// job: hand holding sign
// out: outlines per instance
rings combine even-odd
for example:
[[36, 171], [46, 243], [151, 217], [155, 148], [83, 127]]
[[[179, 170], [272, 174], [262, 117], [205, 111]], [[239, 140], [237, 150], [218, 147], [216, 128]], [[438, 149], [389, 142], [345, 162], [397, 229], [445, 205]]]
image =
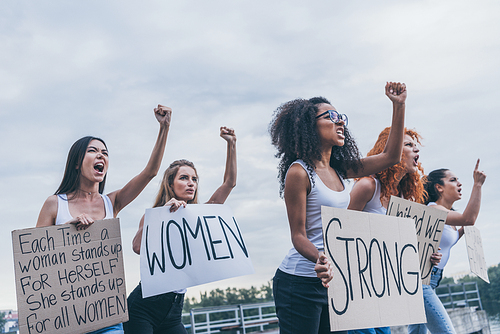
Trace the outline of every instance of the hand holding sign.
[[314, 268], [317, 274], [317, 277], [321, 279], [323, 286], [327, 288], [329, 287], [329, 283], [333, 278], [333, 271], [332, 266], [330, 262], [324, 252], [320, 252], [319, 255], [318, 259]]
[[208, 205], [196, 204], [191, 204], [175, 212], [170, 212], [170, 207], [159, 207], [146, 210], [140, 251], [141, 259], [141, 272], [142, 292], [144, 298], [200, 284], [253, 273], [253, 269], [248, 251], [239, 227], [229, 207], [225, 205], [213, 204]]

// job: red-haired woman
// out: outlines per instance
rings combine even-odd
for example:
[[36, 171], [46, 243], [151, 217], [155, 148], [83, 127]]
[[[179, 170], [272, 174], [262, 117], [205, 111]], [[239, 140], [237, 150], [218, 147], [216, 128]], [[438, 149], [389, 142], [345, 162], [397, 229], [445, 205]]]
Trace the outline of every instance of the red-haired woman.
[[455, 334], [455, 330], [446, 310], [442, 304], [435, 291], [442, 277], [442, 273], [450, 255], [450, 251], [464, 233], [464, 226], [470, 226], [475, 224], [480, 208], [482, 187], [486, 178], [486, 174], [479, 170], [479, 158], [473, 172], [473, 188], [467, 205], [463, 213], [458, 212], [453, 209], [454, 202], [462, 198], [461, 189], [462, 185], [455, 174], [451, 171], [447, 169], [440, 169], [432, 171], [428, 176], [425, 186], [427, 194], [425, 202], [428, 206], [433, 206], [438, 209], [448, 212], [446, 222], [442, 234], [440, 244], [443, 254], [443, 258], [441, 262], [433, 268], [429, 285], [423, 285], [423, 296], [427, 322], [419, 324], [410, 325], [408, 328], [408, 334], [427, 334], [428, 331], [434, 334]]
[[[416, 131], [405, 128], [405, 133], [401, 161], [395, 165], [379, 172], [371, 176], [362, 178], [357, 181], [353, 187], [350, 194], [350, 203], [348, 209], [381, 214], [386, 214], [388, 203], [391, 195], [400, 197], [423, 204], [425, 192], [424, 187], [425, 177], [423, 169], [419, 160], [419, 148], [421, 136]], [[374, 146], [366, 156], [376, 155], [383, 151], [389, 136], [390, 131], [390, 127], [386, 127], [380, 134]], [[391, 332], [389, 327], [383, 327], [379, 328], [375, 328], [355, 330], [350, 330], [348, 334], [386, 334]], [[441, 254], [436, 252], [433, 256], [433, 262], [439, 262]]]

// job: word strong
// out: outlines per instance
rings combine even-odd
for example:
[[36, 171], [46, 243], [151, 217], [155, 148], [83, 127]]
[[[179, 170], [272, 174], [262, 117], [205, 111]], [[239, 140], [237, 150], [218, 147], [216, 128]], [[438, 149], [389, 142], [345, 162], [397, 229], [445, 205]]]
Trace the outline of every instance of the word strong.
[[222, 279], [253, 273], [253, 269], [245, 242], [239, 226], [229, 207], [224, 205], [209, 204], [211, 205], [189, 205], [185, 208], [180, 208], [177, 212], [171, 213], [168, 207], [160, 207], [146, 210], [141, 246], [141, 277], [143, 297], [147, 297], [200, 284], [206, 283]]
[[423, 284], [429, 284], [431, 275], [431, 271], [433, 266], [430, 260], [433, 253], [438, 251], [439, 245], [447, 214], [445, 211], [406, 200], [391, 195], [387, 210], [387, 215], [391, 216], [409, 218], [413, 219], [418, 242], [418, 249], [420, 265], [420, 271]]
[[412, 220], [327, 207], [322, 206], [322, 216], [325, 253], [332, 263], [334, 270], [333, 279], [328, 290], [329, 309], [331, 330], [336, 331], [373, 327], [391, 326], [425, 322], [418, 257], [417, 242]]

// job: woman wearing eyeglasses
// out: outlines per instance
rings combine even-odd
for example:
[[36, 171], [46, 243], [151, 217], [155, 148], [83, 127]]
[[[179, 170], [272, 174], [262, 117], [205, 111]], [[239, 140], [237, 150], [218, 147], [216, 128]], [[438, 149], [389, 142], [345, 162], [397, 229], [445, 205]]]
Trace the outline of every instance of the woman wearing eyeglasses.
[[[348, 209], [381, 214], [385, 215], [391, 195], [401, 197], [419, 203], [423, 203], [425, 194], [424, 187], [425, 175], [419, 159], [419, 146], [421, 137], [416, 131], [405, 128], [405, 131], [401, 161], [397, 164], [372, 175], [358, 180], [353, 187], [350, 194], [350, 201]], [[373, 148], [368, 152], [367, 156], [372, 156], [381, 153], [384, 149], [388, 140], [391, 128], [387, 127], [380, 134]], [[374, 328], [354, 330], [350, 330], [348, 334], [386, 334], [391, 333], [390, 327], [383, 327], [379, 328]], [[435, 264], [439, 263], [441, 257], [441, 253], [433, 253], [431, 261]]]
[[437, 266], [432, 269], [430, 285], [423, 285], [423, 290], [424, 304], [427, 321], [427, 323], [410, 325], [408, 328], [408, 334], [425, 334], [429, 331], [434, 334], [455, 334], [455, 330], [446, 310], [442, 304], [435, 291], [442, 277], [442, 273], [450, 255], [450, 250], [464, 234], [464, 230], [463, 226], [469, 226], [474, 225], [480, 210], [482, 186], [485, 182], [486, 176], [484, 172], [479, 170], [479, 158], [473, 172], [473, 186], [469, 201], [463, 213], [459, 213], [453, 209], [454, 202], [461, 199], [461, 184], [456, 175], [448, 169], [441, 169], [435, 170], [429, 173], [425, 187], [427, 194], [425, 202], [428, 206], [433, 206], [438, 209], [448, 212], [440, 243], [441, 252], [443, 253], [443, 259]]
[[290, 101], [280, 106], [275, 112], [270, 127], [272, 142], [279, 152], [275, 155], [280, 158], [279, 168], [280, 194], [285, 200], [293, 247], [280, 265], [273, 280], [273, 290], [280, 330], [280, 334], [295, 333], [330, 333], [327, 298], [327, 288], [333, 276], [331, 265], [324, 254], [321, 215], [321, 205], [347, 209], [349, 202], [349, 195], [344, 184], [344, 178], [355, 178], [374, 174], [399, 162], [403, 143], [406, 88], [404, 84], [390, 82], [385, 85], [385, 93], [393, 103], [392, 129], [383, 152], [366, 158], [361, 158], [357, 147], [347, 128], [347, 115], [339, 114], [326, 98], [316, 97], [308, 100], [300, 99]]

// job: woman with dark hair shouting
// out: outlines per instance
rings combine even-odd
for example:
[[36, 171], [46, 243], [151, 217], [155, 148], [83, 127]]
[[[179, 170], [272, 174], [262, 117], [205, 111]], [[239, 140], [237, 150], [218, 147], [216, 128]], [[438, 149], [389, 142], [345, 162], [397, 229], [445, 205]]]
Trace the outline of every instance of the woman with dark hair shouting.
[[428, 176], [425, 188], [428, 194], [425, 203], [429, 206], [433, 206], [438, 209], [448, 212], [441, 239], [440, 246], [443, 257], [439, 264], [432, 269], [430, 285], [423, 285], [423, 290], [424, 304], [427, 320], [427, 324], [415, 324], [408, 327], [409, 334], [426, 334], [428, 329], [432, 334], [455, 333], [455, 330], [446, 310], [437, 296], [435, 291], [442, 277], [443, 270], [449, 259], [451, 249], [458, 241], [464, 233], [464, 226], [470, 226], [475, 224], [480, 209], [482, 186], [485, 182], [486, 176], [484, 172], [479, 170], [479, 158], [473, 172], [473, 186], [469, 201], [463, 213], [459, 213], [453, 209], [454, 202], [461, 199], [461, 184], [456, 175], [448, 169], [440, 169], [432, 171]]
[[273, 280], [273, 290], [280, 329], [280, 333], [330, 333], [327, 297], [327, 288], [332, 278], [332, 268], [324, 253], [321, 214], [321, 205], [346, 209], [349, 204], [349, 194], [344, 184], [344, 179], [361, 177], [376, 173], [393, 165], [400, 161], [403, 141], [406, 88], [404, 84], [390, 82], [385, 85], [385, 92], [393, 104], [392, 126], [388, 140], [383, 151], [377, 155], [361, 158], [356, 145], [347, 128], [348, 117], [338, 112], [325, 98], [297, 99], [281, 105], [275, 112], [270, 127], [272, 142], [279, 152], [275, 156], [281, 159], [279, 165], [280, 195], [284, 196], [293, 247], [280, 265]]
[[[63, 179], [55, 194], [47, 198], [38, 217], [37, 227], [65, 224], [69, 223], [75, 224], [78, 229], [84, 229], [90, 226], [96, 220], [115, 218], [119, 212], [137, 197], [151, 180], [155, 177], [160, 167], [164, 152], [171, 119], [171, 109], [161, 105], [154, 109], [155, 116], [160, 125], [159, 133], [154, 147], [146, 167], [122, 188], [105, 195], [103, 194], [109, 161], [108, 149], [102, 139], [89, 136], [81, 138], [73, 144], [69, 152]], [[117, 324], [91, 333], [123, 333], [122, 324]]]

